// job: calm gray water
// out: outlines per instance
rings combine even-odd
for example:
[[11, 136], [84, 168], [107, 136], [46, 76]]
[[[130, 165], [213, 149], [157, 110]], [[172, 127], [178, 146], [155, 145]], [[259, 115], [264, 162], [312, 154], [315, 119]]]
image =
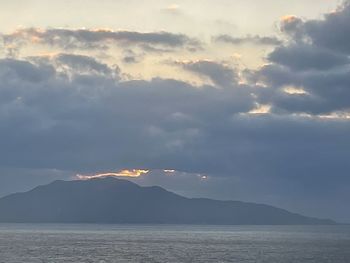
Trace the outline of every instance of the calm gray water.
[[199, 262], [205, 262], [284, 263], [350, 263], [350, 226], [316, 226], [300, 227], [290, 226], [286, 227], [276, 226], [243, 227], [239, 226], [167, 226], [161, 225], [149, 226], [111, 225], [39, 225], [17, 224], [0, 224], [0, 263], [69, 262]]

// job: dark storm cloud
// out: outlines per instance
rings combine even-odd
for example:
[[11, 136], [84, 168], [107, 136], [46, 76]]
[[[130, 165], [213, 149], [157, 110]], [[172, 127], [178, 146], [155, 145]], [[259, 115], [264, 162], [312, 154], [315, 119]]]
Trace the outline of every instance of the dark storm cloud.
[[[68, 58], [66, 54], [57, 56], [40, 63], [8, 59], [0, 61], [0, 135], [3, 139], [0, 151], [0, 167], [8, 167], [13, 169], [49, 171], [53, 169], [61, 171], [65, 179], [68, 173], [89, 173], [104, 171], [114, 171], [125, 168], [172, 169], [192, 173], [202, 173], [218, 179], [213, 181], [216, 188], [209, 195], [217, 198], [225, 191], [224, 197], [280, 204], [284, 198], [298, 198], [302, 196], [304, 202], [316, 194], [320, 199], [327, 192], [327, 199], [349, 182], [346, 173], [350, 168], [346, 158], [350, 153], [350, 123], [345, 120], [327, 120], [284, 115], [254, 115], [246, 113], [256, 107], [256, 97], [253, 93], [260, 94], [253, 87], [238, 85], [232, 82], [219, 88], [210, 86], [194, 87], [187, 83], [168, 79], [122, 81], [113, 69], [105, 70], [103, 64], [85, 57], [73, 56], [63, 61], [70, 66], [62, 69], [62, 57]], [[86, 71], [82, 74], [80, 66], [82, 62], [91, 62]], [[230, 189], [236, 189], [234, 194], [229, 195]], [[323, 209], [314, 213], [320, 215]]]
[[[283, 109], [289, 112], [293, 113], [297, 112], [302, 114], [302, 112], [316, 115], [321, 114], [329, 114], [338, 111], [346, 111], [350, 109], [350, 91], [349, 87], [350, 79], [350, 68], [346, 68], [338, 70], [331, 70], [326, 73], [323, 71], [316, 71], [306, 72], [294, 71], [278, 65], [267, 65], [258, 72], [258, 76], [260, 80], [266, 83], [269, 87], [259, 91], [261, 100], [265, 103], [271, 104], [273, 107]], [[305, 91], [305, 94], [288, 94], [283, 90], [289, 87], [300, 88]]]
[[120, 31], [115, 31], [104, 29], [88, 30], [90, 29], [61, 29], [53, 28], [49, 29], [25, 28], [26, 29], [21, 29], [11, 34], [2, 35], [3, 41], [7, 44], [12, 43], [23, 44], [27, 43], [34, 44], [38, 43], [51, 45], [60, 47], [64, 49], [84, 49], [107, 48], [111, 45], [116, 44], [128, 46], [131, 45], [150, 46], [154, 45], [155, 47], [160, 46], [171, 48], [200, 48], [200, 42], [183, 34], [175, 34], [167, 32], [150, 32]]
[[[131, 81], [121, 82], [111, 74], [102, 75], [98, 74], [82, 75], [72, 72], [73, 77], [53, 69], [47, 71], [47, 65], [36, 65], [25, 61], [1, 60], [1, 131], [4, 138], [11, 138], [3, 143], [1, 161], [3, 165], [29, 166], [78, 170], [108, 169], [129, 167], [164, 168], [175, 167], [185, 171], [219, 173], [254, 174], [265, 165], [264, 154], [269, 153], [273, 161], [280, 155], [292, 156], [288, 149], [306, 148], [320, 150], [325, 144], [317, 145], [323, 137], [333, 136], [338, 139], [328, 142], [335, 147], [340, 146], [340, 152], [347, 149], [347, 144], [339, 145], [341, 141], [347, 138], [348, 121], [326, 121], [283, 116], [253, 116], [246, 113], [254, 107], [254, 97], [251, 88], [234, 86], [218, 89], [207, 86], [196, 88], [186, 83], [172, 80], [156, 79], [149, 81]], [[310, 140], [309, 147], [300, 141]], [[303, 163], [300, 159], [295, 165], [298, 167]], [[255, 166], [248, 166], [255, 159]], [[289, 146], [290, 141], [297, 147]], [[342, 162], [341, 158], [337, 158], [336, 162]], [[292, 133], [295, 137], [288, 139]], [[339, 155], [333, 151], [334, 156]]]
[[[165, 168], [174, 167], [184, 171], [224, 174], [259, 174], [260, 168], [271, 174], [279, 174], [265, 162], [266, 154], [273, 160], [289, 159], [301, 149], [314, 152], [316, 159], [318, 151], [328, 148], [332, 151], [326, 154], [330, 164], [343, 162], [342, 152], [348, 148], [347, 143], [342, 143], [347, 137], [348, 121], [326, 121], [283, 116], [253, 116], [245, 113], [254, 108], [254, 98], [249, 87], [232, 87], [218, 89], [207, 86], [197, 88], [185, 83], [172, 80], [156, 79], [149, 81], [134, 81], [120, 82], [112, 75], [82, 75], [78, 74], [68, 77], [64, 73], [52, 70], [48, 74], [44, 66], [32, 64], [24, 61], [4, 60], [0, 62], [1, 76], [1, 132], [3, 138], [8, 138], [1, 147], [2, 165], [26, 166], [79, 170], [112, 169], [128, 167]], [[297, 163], [289, 164], [299, 169], [306, 165], [301, 158]], [[316, 146], [329, 135], [337, 139]], [[277, 168], [283, 170], [284, 161]], [[333, 153], [337, 159], [330, 158]], [[255, 165], [249, 166], [252, 161]]]
[[[350, 111], [350, 77], [350, 63], [347, 48], [350, 44], [348, 35], [350, 18], [350, 7], [347, 1], [342, 6], [332, 13], [325, 15], [323, 19], [319, 20], [305, 20], [292, 16], [283, 18], [281, 24], [281, 29], [289, 38], [286, 44], [275, 48], [267, 57], [270, 64], [266, 65], [256, 72], [249, 75], [249, 79], [253, 82], [264, 82], [268, 87], [260, 92], [260, 101], [272, 105], [273, 111], [280, 112], [318, 114], [329, 114], [340, 111]], [[303, 90], [306, 93], [290, 94], [285, 92], [286, 87], [290, 87]]]
[[[2, 128], [3, 136], [9, 136], [11, 131], [18, 130], [13, 138], [3, 145], [3, 165], [16, 165], [17, 162], [24, 166], [42, 165], [48, 167], [60, 163], [67, 169], [80, 168], [106, 167], [110, 168], [126, 165], [147, 166], [160, 165], [162, 159], [165, 163], [172, 162], [170, 156], [184, 150], [196, 137], [201, 135], [201, 127], [217, 117], [228, 118], [235, 113], [246, 112], [255, 106], [249, 90], [237, 88], [218, 89], [208, 86], [197, 88], [185, 83], [172, 80], [155, 79], [151, 81], [132, 81], [120, 82], [112, 69], [102, 71], [107, 74], [94, 73], [84, 74], [72, 70], [68, 73], [52, 66], [47, 74], [48, 65], [44, 64], [36, 65], [25, 61], [11, 60], [1, 60], [0, 71], [2, 82], [0, 86]], [[47, 156], [47, 162], [29, 153], [34, 149], [39, 155]], [[72, 56], [76, 65], [80, 61], [81, 57]], [[141, 152], [139, 148], [147, 149], [148, 154]], [[163, 156], [168, 156], [169, 160], [164, 160]], [[62, 55], [57, 59], [62, 61]], [[160, 163], [154, 163], [159, 158]]]
[[316, 46], [324, 47], [333, 50], [344, 53], [350, 55], [350, 30], [349, 26], [350, 22], [350, 2], [346, 1], [341, 8], [340, 7], [335, 11], [326, 15], [325, 16], [324, 20], [314, 20], [306, 21], [303, 26], [303, 30], [305, 35], [311, 39], [312, 43]]
[[335, 53], [327, 49], [319, 48], [315, 48], [313, 45], [302, 44], [298, 45], [283, 46], [276, 48], [268, 57], [269, 61], [282, 65], [289, 67], [294, 70], [301, 71], [313, 69], [318, 70], [325, 70], [333, 68], [338, 66], [342, 66], [346, 65], [350, 63], [350, 61], [348, 57], [338, 53]]
[[248, 44], [263, 45], [270, 45], [274, 46], [282, 44], [282, 41], [275, 37], [267, 37], [255, 35], [256, 36], [250, 36], [250, 35], [243, 37], [233, 37], [229, 35], [221, 35], [214, 37], [213, 36], [213, 40], [217, 42], [221, 42], [236, 45]]
[[295, 42], [306, 41], [317, 47], [322, 47], [337, 52], [341, 52], [345, 54], [350, 54], [350, 29], [348, 25], [350, 24], [350, 1], [346, 1], [333, 12], [326, 14], [322, 20], [307, 20], [305, 21], [300, 18], [293, 16], [288, 16], [283, 18], [281, 24], [281, 30], [292, 38]]
[[184, 68], [184, 69], [200, 75], [200, 76], [204, 76], [209, 78], [215, 85], [222, 87], [229, 87], [233, 85], [237, 85], [238, 75], [236, 71], [230, 67], [221, 63], [205, 60], [201, 60], [197, 61], [183, 61], [185, 62], [180, 61], [173, 63]]

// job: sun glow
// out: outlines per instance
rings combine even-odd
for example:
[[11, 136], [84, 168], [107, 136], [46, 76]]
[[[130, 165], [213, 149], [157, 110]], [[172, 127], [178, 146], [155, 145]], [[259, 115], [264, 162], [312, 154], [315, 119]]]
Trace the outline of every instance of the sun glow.
[[303, 95], [307, 94], [307, 93], [304, 89], [300, 87], [287, 86], [282, 90], [286, 93], [292, 95]]
[[96, 178], [115, 177], [127, 177], [136, 178], [149, 173], [149, 170], [135, 169], [130, 170], [126, 169], [115, 172], [113, 172], [97, 174], [93, 175], [85, 175], [77, 174], [76, 177], [81, 180], [87, 180]]
[[265, 114], [270, 113], [271, 107], [271, 105], [262, 105], [258, 104], [256, 108], [250, 111], [249, 110], [249, 114]]

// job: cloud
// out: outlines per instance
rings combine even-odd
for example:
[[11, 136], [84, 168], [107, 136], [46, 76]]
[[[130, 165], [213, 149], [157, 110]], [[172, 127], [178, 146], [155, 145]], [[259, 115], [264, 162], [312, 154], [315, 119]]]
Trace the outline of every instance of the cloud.
[[[259, 103], [272, 105], [272, 111], [280, 113], [302, 113], [316, 115], [337, 115], [340, 111], [340, 115], [346, 115], [350, 110], [350, 93], [349, 84], [350, 64], [348, 50], [349, 40], [347, 32], [350, 19], [350, 5], [346, 2], [335, 11], [325, 15], [323, 19], [315, 20], [303, 20], [294, 16], [289, 16], [282, 18], [281, 29], [288, 37], [288, 41], [283, 45], [276, 47], [267, 57], [269, 64], [254, 72], [248, 73], [248, 79], [253, 83], [263, 83], [266, 87], [259, 92]], [[285, 87], [292, 87], [303, 90], [303, 93], [291, 93], [285, 92]]]
[[208, 78], [216, 85], [220, 87], [229, 87], [237, 84], [238, 80], [238, 76], [237, 71], [228, 66], [224, 64], [208, 60], [201, 60], [197, 61], [177, 61], [173, 64], [180, 66], [186, 70], [200, 75]]
[[[282, 44], [275, 42], [276, 47], [266, 58], [266, 64], [258, 69], [241, 71], [225, 63], [214, 60], [172, 59], [172, 65], [210, 81], [210, 84], [195, 86], [188, 82], [162, 78], [125, 80], [119, 67], [100, 61], [91, 55], [70, 54], [70, 49], [92, 49], [120, 45], [126, 48], [137, 46], [143, 50], [164, 51], [180, 48], [189, 49], [198, 45], [190, 38], [181, 34], [100, 30], [26, 29], [5, 36], [5, 46], [11, 42], [58, 46], [65, 50], [49, 56], [5, 59], [0, 59], [0, 135], [2, 139], [0, 151], [0, 163], [2, 183], [0, 189], [4, 193], [9, 182], [25, 180], [23, 175], [17, 175], [18, 171], [33, 176], [35, 172], [52, 173], [57, 177], [67, 178], [77, 173], [90, 176], [122, 175], [139, 174], [135, 166], [152, 172], [132, 179], [145, 184], [160, 184], [185, 195], [207, 193], [211, 197], [264, 202], [292, 209], [298, 204], [305, 204], [304, 212], [314, 209], [313, 214], [328, 217], [330, 211], [340, 218], [350, 218], [349, 211], [338, 205], [349, 199], [349, 177], [350, 121], [350, 73], [347, 27], [350, 7], [346, 4], [321, 19], [307, 20], [292, 16], [283, 18], [280, 26], [285, 38]], [[244, 42], [264, 42], [261, 37], [248, 37]], [[139, 58], [138, 53], [124, 52], [123, 57]], [[207, 180], [201, 180], [202, 176], [207, 176]], [[321, 202], [324, 206], [316, 207]]]
[[[300, 199], [305, 203], [315, 196], [319, 198], [337, 198], [337, 203], [348, 194], [336, 195], [350, 181], [345, 172], [350, 168], [347, 159], [350, 139], [349, 135], [350, 123], [343, 118], [324, 119], [320, 117], [311, 117], [277, 114], [251, 114], [258, 100], [264, 100], [264, 94], [260, 94], [262, 88], [257, 88], [235, 83], [231, 76], [224, 82], [218, 82], [219, 87], [205, 85], [196, 87], [184, 82], [169, 79], [135, 80], [123, 81], [112, 68], [106, 71], [102, 63], [85, 57], [73, 56], [63, 60], [68, 66], [62, 70], [62, 55], [58, 54], [43, 62], [8, 59], [0, 60], [0, 137], [4, 138], [0, 152], [0, 167], [24, 170], [60, 171], [64, 174], [98, 174], [102, 171], [132, 170], [139, 166], [146, 170], [175, 170], [190, 174], [209, 176], [206, 184], [196, 188], [198, 195], [207, 193], [211, 197], [264, 202], [277, 205], [289, 198]], [[166, 187], [189, 196], [191, 191], [180, 184], [196, 185], [193, 177], [176, 181], [179, 175], [175, 173], [173, 181], [163, 182]], [[212, 73], [212, 67], [222, 68], [211, 61], [194, 65], [195, 70]], [[160, 184], [162, 176], [147, 183]], [[80, 68], [83, 61], [87, 61], [87, 68]], [[324, 208], [319, 210], [317, 214], [324, 213]]]
[[342, 52], [346, 54], [350, 54], [350, 31], [349, 27], [350, 19], [350, 5], [348, 1], [347, 1], [335, 11], [325, 15], [324, 20], [311, 20], [304, 22], [303, 27], [304, 34], [311, 39], [312, 43], [316, 46], [327, 48], [338, 52]]
[[291, 15], [281, 17], [280, 30], [287, 35], [291, 36], [295, 40], [297, 41], [302, 38], [303, 32], [303, 28], [302, 30], [303, 25], [303, 21], [302, 19], [297, 17], [298, 16]]
[[66, 50], [73, 49], [105, 49], [113, 45], [120, 45], [128, 47], [131, 45], [146, 46], [173, 48], [187, 48], [194, 49], [200, 47], [200, 42], [183, 34], [175, 34], [163, 31], [159, 32], [147, 32], [125, 31], [115, 31], [107, 29], [67, 29], [51, 28], [47, 29], [33, 28], [24, 28], [9, 34], [3, 34], [2, 37], [5, 45], [9, 45], [18, 44], [19, 46], [28, 43], [32, 45], [39, 44], [43, 44], [62, 48]]
[[137, 58], [134, 56], [128, 55], [130, 56], [127, 56], [123, 57], [123, 62], [129, 64], [133, 64], [138, 62]]
[[[348, 88], [349, 78], [349, 69], [343, 69], [326, 72], [327, 74], [323, 71], [310, 71], [304, 72], [299, 70], [295, 71], [278, 65], [266, 65], [257, 72], [253, 73], [255, 79], [264, 83], [268, 87], [258, 90], [259, 102], [263, 104], [271, 104], [274, 110], [280, 110], [292, 113], [305, 113], [314, 115], [318, 115], [322, 114], [326, 115], [339, 111], [349, 111], [350, 107], [349, 100], [350, 92]], [[303, 94], [290, 93], [285, 91], [285, 87], [290, 87], [303, 90]]]
[[[139, 167], [147, 167], [151, 165], [145, 159], [162, 160], [161, 156], [171, 155], [183, 150], [187, 144], [191, 144], [201, 133], [201, 126], [216, 116], [227, 118], [236, 113], [249, 111], [254, 105], [250, 91], [233, 87], [221, 89], [205, 86], [198, 88], [184, 82], [163, 79], [123, 81], [111, 70], [103, 70], [104, 74], [97, 74], [89, 69], [84, 75], [76, 71], [76, 65], [63, 71], [57, 66], [55, 56], [50, 64], [34, 64], [28, 61], [12, 60], [0, 60], [0, 86], [2, 130], [4, 136], [9, 136], [8, 132], [19, 129], [19, 133], [4, 145], [3, 152], [13, 152], [3, 160], [3, 165], [10, 165], [14, 164], [36, 166], [36, 157], [30, 158], [29, 149], [35, 147], [37, 154], [47, 157], [45, 167], [60, 163], [69, 170], [86, 166], [86, 169], [103, 168], [105, 162], [110, 169], [121, 168], [112, 164], [119, 159], [119, 163], [128, 162], [134, 167], [134, 160], [140, 163]], [[88, 147], [84, 152], [85, 157], [81, 156], [82, 147]], [[140, 148], [148, 149], [147, 154], [140, 152]], [[27, 149], [22, 148], [22, 143], [29, 144]], [[81, 57], [69, 57], [78, 60], [80, 66]], [[102, 154], [100, 158], [95, 156], [100, 150]], [[62, 56], [58, 54], [57, 58], [61, 61]], [[91, 63], [95, 69], [95, 63]], [[98, 69], [102, 66], [97, 64]]]
[[285, 66], [297, 71], [310, 70], [314, 69], [317, 70], [323, 70], [332, 69], [332, 68], [346, 65], [350, 63], [349, 57], [331, 51], [327, 49], [320, 48], [316, 48], [312, 45], [304, 44], [295, 45], [293, 44], [288, 46], [283, 46], [276, 48], [273, 52], [268, 55], [268, 60], [277, 64]]
[[250, 44], [261, 45], [269, 45], [274, 46], [282, 44], [282, 41], [275, 37], [262, 37], [258, 35], [253, 36], [249, 35], [248, 35], [244, 37], [231, 37], [233, 36], [223, 34], [212, 38], [216, 42], [221, 42], [229, 44], [238, 45]]
[[325, 14], [323, 18], [324, 19], [304, 20], [295, 16], [287, 16], [282, 18], [281, 25], [281, 30], [288, 35], [295, 41], [309, 41], [314, 47], [319, 47], [346, 54], [350, 54], [350, 31], [349, 27], [350, 19], [350, 5], [349, 1], [344, 1], [335, 11]]
[[77, 73], [98, 74], [111, 75], [116, 70], [116, 73], [118, 73], [118, 69], [113, 69], [115, 70], [112, 69], [106, 64], [99, 62], [95, 59], [91, 57], [87, 56], [72, 54], [59, 54], [55, 57], [55, 61], [59, 66], [66, 67], [70, 70], [68, 71], [73, 71]]

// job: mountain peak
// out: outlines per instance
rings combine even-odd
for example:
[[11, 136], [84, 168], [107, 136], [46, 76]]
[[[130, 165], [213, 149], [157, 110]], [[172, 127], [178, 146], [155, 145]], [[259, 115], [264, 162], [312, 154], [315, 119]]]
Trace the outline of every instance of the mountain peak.
[[167, 191], [160, 187], [142, 187], [127, 180], [109, 177], [86, 180], [66, 181], [56, 181], [50, 184], [38, 187], [26, 193], [14, 194], [0, 199], [0, 222], [30, 222], [65, 223], [121, 223], [202, 224], [226, 224], [230, 225], [245, 224], [261, 225], [266, 224], [272, 225], [301, 224], [334, 224], [334, 221], [311, 218], [289, 212], [275, 207], [235, 201], [221, 201], [206, 199], [189, 199]]

